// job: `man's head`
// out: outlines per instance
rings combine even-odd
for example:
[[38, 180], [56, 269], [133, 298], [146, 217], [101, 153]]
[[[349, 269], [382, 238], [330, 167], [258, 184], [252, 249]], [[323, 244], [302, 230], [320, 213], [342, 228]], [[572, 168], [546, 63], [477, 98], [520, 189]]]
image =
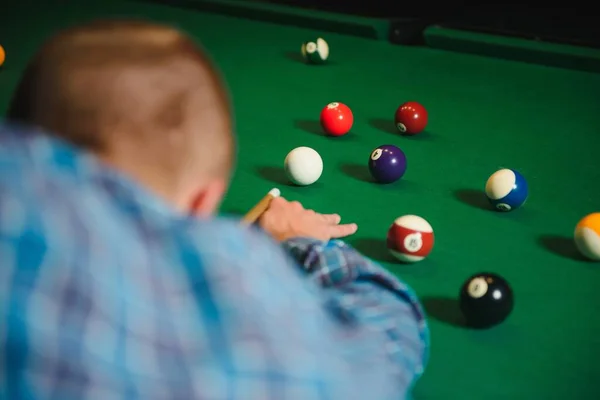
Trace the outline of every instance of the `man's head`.
[[182, 211], [187, 210], [194, 204], [197, 213], [207, 215], [215, 211], [226, 189], [234, 159], [232, 128], [228, 98], [219, 76], [202, 50], [189, 39], [172, 28], [135, 21], [104, 21], [77, 27], [61, 32], [44, 45], [29, 65], [18, 87], [8, 112], [8, 119], [41, 127], [66, 140], [95, 154], [101, 159], [135, 179]]

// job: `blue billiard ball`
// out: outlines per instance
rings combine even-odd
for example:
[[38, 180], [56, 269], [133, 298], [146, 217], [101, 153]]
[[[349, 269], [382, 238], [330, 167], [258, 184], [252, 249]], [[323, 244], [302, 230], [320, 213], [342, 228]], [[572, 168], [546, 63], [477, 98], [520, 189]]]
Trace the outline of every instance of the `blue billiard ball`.
[[510, 211], [521, 207], [527, 199], [529, 190], [528, 185], [524, 177], [518, 172], [512, 169], [500, 169], [490, 176], [485, 187], [485, 192], [488, 199], [495, 208], [500, 211]]
[[372, 151], [369, 160], [369, 171], [375, 180], [380, 183], [391, 183], [400, 179], [405, 173], [407, 166], [407, 160], [403, 151], [397, 147], [392, 145], [382, 145]]

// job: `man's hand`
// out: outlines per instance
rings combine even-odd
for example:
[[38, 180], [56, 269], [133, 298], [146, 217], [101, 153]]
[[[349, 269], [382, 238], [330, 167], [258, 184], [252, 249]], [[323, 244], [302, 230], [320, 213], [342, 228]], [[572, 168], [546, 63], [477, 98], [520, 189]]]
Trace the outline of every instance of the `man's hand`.
[[258, 222], [261, 227], [278, 241], [282, 241], [297, 237], [304, 237], [327, 241], [334, 238], [341, 238], [354, 234], [357, 230], [357, 224], [340, 224], [341, 218], [338, 214], [320, 214], [312, 210], [305, 209], [299, 202], [295, 201], [290, 202], [281, 197], [273, 199], [268, 210], [264, 212]]

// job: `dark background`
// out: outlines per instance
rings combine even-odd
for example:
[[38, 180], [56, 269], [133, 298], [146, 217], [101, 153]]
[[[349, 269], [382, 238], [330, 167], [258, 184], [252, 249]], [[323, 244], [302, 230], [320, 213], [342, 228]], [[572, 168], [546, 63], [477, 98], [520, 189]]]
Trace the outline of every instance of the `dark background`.
[[553, 42], [600, 48], [600, 2], [596, 1], [585, 2], [581, 1], [527, 1], [516, 4], [508, 4], [500, 2], [473, 3], [449, 0], [445, 1], [353, 0], [252, 0], [267, 3], [275, 3], [334, 12], [374, 17], [416, 21], [460, 29], [472, 30]]

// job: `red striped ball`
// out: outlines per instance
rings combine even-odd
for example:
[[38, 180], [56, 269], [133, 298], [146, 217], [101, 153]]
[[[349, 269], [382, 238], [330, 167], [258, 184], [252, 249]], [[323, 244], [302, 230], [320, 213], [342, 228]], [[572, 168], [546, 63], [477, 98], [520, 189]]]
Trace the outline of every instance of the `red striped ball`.
[[406, 215], [397, 218], [388, 230], [387, 239], [387, 245], [388, 249], [393, 256], [402, 262], [411, 263], [417, 262], [422, 260], [428, 256], [432, 250], [434, 245], [434, 233], [430, 224], [424, 219], [415, 215]]

